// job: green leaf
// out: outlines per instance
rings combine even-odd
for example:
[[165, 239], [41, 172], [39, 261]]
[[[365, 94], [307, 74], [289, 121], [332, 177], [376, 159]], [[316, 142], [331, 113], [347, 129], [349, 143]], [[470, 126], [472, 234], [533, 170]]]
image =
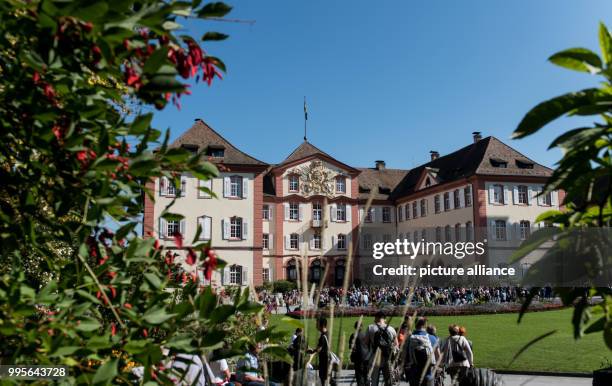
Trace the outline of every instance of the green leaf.
[[586, 106], [604, 102], [612, 102], [612, 95], [595, 88], [574, 92], [561, 95], [539, 104], [529, 111], [518, 125], [512, 136], [514, 138], [523, 138], [536, 132], [544, 126], [554, 120], [566, 114], [570, 114], [577, 109]]
[[293, 363], [292, 357], [291, 357], [286, 348], [280, 346], [270, 345], [262, 350], [262, 353], [270, 356], [281, 361], [291, 364]]
[[604, 63], [608, 66], [612, 60], [612, 39], [609, 32], [607, 28], [604, 24], [600, 22], [599, 27], [599, 40], [600, 48]]
[[584, 334], [589, 334], [597, 332], [603, 331], [606, 323], [606, 318], [607, 317], [603, 316], [588, 327], [584, 330]]
[[143, 134], [147, 131], [150, 126], [153, 116], [151, 112], [146, 114], [140, 115], [136, 117], [131, 125], [129, 133], [132, 135], [138, 135]]
[[198, 16], [202, 18], [215, 17], [222, 17], [229, 13], [232, 9], [232, 7], [222, 2], [213, 2], [207, 4], [201, 9], [197, 13]]
[[162, 286], [162, 282], [156, 274], [149, 272], [145, 273], [144, 272], [144, 276], [149, 283], [156, 289], [160, 289]]
[[175, 316], [175, 314], [168, 314], [166, 310], [162, 308], [154, 308], [145, 313], [143, 318], [147, 323], [154, 324], [161, 324]]
[[210, 31], [212, 32], [207, 32], [203, 35], [202, 40], [205, 41], [219, 41], [227, 39], [229, 35], [217, 32], [214, 32]]
[[590, 50], [585, 48], [571, 48], [557, 53], [549, 57], [549, 61], [562, 67], [577, 71], [592, 73], [597, 73], [601, 71], [602, 63], [598, 55]]
[[184, 215], [179, 214], [175, 213], [166, 213], [162, 215], [162, 219], [163, 218], [168, 221], [179, 221], [184, 219], [185, 218]]
[[199, 303], [199, 307], [200, 317], [206, 319], [210, 316], [210, 313], [214, 310], [217, 303], [217, 295], [214, 294], [211, 287], [206, 287], [203, 292], [200, 296]]
[[101, 383], [106, 383], [111, 380], [118, 375], [118, 359], [111, 359], [98, 368], [94, 376], [92, 381], [94, 384]]
[[169, 31], [181, 28], [183, 26], [173, 21], [167, 21], [162, 24], [162, 28], [163, 28], [168, 31]]
[[151, 55], [147, 60], [143, 68], [143, 71], [148, 74], [156, 74], [163, 64], [169, 63], [168, 56], [168, 46], [162, 46], [162, 47], [154, 51]]
[[101, 18], [101, 17], [105, 15], [109, 8], [107, 3], [103, 1], [98, 1], [90, 3], [91, 5], [75, 8], [78, 10], [72, 15], [78, 18], [85, 21], [97, 20]]
[[76, 346], [62, 346], [64, 347], [59, 347], [59, 348], [49, 355], [49, 357], [58, 357], [69, 356], [73, 354], [82, 347]]
[[80, 321], [76, 327], [76, 330], [87, 332], [89, 332], [97, 330], [101, 327], [101, 325], [97, 320], [93, 319], [89, 318], [91, 319], [84, 319]]
[[217, 307], [213, 310], [210, 316], [210, 321], [213, 323], [218, 323], [226, 321], [230, 316], [234, 314], [235, 308], [233, 305], [225, 304]]

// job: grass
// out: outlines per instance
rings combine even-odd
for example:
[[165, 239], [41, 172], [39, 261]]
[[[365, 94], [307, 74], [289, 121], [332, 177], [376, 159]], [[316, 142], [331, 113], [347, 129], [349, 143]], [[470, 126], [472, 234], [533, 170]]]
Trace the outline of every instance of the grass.
[[[527, 313], [520, 324], [517, 324], [517, 314], [504, 314], [451, 317], [429, 317], [429, 322], [437, 326], [439, 336], [446, 337], [448, 324], [455, 323], [466, 326], [469, 339], [473, 341], [476, 366], [501, 370], [545, 371], [550, 372], [589, 372], [610, 365], [606, 364], [612, 361], [612, 352], [606, 347], [601, 333], [587, 335], [577, 341], [573, 337], [573, 328], [571, 324], [572, 309], [554, 311]], [[336, 353], [341, 352], [338, 348], [341, 327], [347, 342], [357, 317], [346, 317], [333, 319], [332, 344]], [[533, 339], [552, 330], [557, 330], [556, 333], [536, 343], [529, 348], [511, 364], [513, 356], [526, 344]], [[305, 326], [310, 347], [314, 347], [318, 338], [314, 319], [308, 319]], [[282, 315], [272, 315], [271, 324], [282, 330], [293, 331], [296, 327], [281, 321]], [[397, 328], [401, 322], [398, 316], [389, 321], [392, 326]], [[373, 317], [364, 318], [364, 323], [373, 323]], [[349, 356], [345, 354], [345, 360]]]

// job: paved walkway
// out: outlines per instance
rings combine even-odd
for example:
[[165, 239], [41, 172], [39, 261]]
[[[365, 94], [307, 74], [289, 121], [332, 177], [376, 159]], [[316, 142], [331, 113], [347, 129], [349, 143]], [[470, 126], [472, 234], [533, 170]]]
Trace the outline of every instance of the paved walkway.
[[[568, 377], [546, 376], [542, 376], [507, 374], [503, 374], [502, 376], [505, 386], [592, 386], [592, 378], [582, 377]], [[354, 375], [352, 370], [343, 370], [338, 380], [338, 384], [347, 386], [352, 383], [354, 386]], [[401, 382], [400, 386], [408, 386], [408, 382]]]

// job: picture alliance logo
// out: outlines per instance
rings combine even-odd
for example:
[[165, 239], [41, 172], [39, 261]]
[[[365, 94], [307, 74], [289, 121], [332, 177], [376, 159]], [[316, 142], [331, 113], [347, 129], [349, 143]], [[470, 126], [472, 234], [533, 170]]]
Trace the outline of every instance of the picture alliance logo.
[[482, 256], [485, 252], [486, 240], [482, 242], [428, 242], [424, 240], [414, 242], [398, 239], [393, 242], [379, 242], [373, 243], [373, 251], [372, 255], [374, 259], [379, 260], [386, 256], [405, 256], [415, 260], [415, 256], [424, 255], [435, 255], [452, 256], [458, 259], [462, 259], [467, 256]]

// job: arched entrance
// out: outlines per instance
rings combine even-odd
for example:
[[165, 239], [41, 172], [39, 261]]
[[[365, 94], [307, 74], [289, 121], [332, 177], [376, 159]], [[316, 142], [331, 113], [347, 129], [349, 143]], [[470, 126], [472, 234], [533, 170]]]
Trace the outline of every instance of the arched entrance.
[[315, 259], [311, 264], [309, 268], [309, 282], [314, 283], [319, 283], [323, 274], [323, 269], [322, 264], [320, 259]]
[[296, 261], [294, 258], [287, 263], [286, 270], [286, 279], [290, 281], [297, 281], [298, 277], [298, 271]]

